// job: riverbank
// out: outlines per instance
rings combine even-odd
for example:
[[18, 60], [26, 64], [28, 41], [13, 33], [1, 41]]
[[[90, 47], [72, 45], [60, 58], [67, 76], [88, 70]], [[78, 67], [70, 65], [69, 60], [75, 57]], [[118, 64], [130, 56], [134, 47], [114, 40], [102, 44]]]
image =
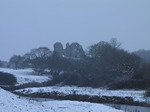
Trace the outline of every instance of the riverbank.
[[50, 87], [46, 87], [32, 88], [27, 88], [13, 91], [13, 93], [17, 94], [18, 95], [32, 97], [43, 98], [47, 98], [61, 100], [66, 100], [79, 101], [83, 101], [95, 103], [106, 103], [123, 104], [129, 105], [144, 106], [150, 106], [150, 102], [148, 97], [144, 97], [144, 95], [145, 91], [129, 90], [109, 90], [97, 88], [97, 89], [85, 87], [76, 87], [72, 86], [72, 87], [65, 86], [63, 87], [54, 86]]

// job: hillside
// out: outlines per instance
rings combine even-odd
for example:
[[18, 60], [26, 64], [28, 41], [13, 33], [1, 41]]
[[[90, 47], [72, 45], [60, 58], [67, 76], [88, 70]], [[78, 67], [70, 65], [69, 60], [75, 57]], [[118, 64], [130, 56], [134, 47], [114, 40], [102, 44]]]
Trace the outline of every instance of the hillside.
[[146, 50], [142, 49], [144, 50], [140, 50], [133, 52], [135, 54], [142, 58], [144, 61], [150, 64], [150, 50]]

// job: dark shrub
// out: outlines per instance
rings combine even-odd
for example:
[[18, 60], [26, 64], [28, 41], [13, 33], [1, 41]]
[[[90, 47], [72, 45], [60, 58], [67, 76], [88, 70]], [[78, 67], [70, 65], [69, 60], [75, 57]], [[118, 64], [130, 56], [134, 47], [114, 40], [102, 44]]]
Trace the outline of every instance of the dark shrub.
[[150, 89], [146, 91], [145, 94], [146, 97], [150, 97]]
[[0, 72], [0, 85], [12, 85], [16, 84], [17, 80], [16, 79], [12, 74]]
[[142, 80], [127, 80], [129, 81], [125, 81], [119, 82], [115, 84], [110, 85], [109, 88], [110, 89], [147, 89], [149, 87], [150, 83], [148, 81]]

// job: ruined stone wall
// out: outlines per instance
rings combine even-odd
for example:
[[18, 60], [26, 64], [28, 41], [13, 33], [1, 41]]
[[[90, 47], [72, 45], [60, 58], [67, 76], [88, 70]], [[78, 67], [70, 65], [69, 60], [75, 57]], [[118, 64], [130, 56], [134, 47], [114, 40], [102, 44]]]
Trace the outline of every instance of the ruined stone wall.
[[54, 44], [54, 52], [58, 53], [59, 55], [60, 56], [68, 58], [79, 59], [86, 57], [85, 56], [84, 50], [83, 49], [81, 45], [77, 43], [70, 43], [72, 44], [67, 43], [66, 45], [66, 49], [64, 49], [62, 44], [59, 42], [58, 42]]

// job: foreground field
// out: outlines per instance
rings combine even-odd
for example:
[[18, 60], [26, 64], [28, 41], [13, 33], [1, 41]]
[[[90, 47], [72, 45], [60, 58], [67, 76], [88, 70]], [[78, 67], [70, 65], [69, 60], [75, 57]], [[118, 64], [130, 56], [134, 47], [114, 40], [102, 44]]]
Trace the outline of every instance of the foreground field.
[[69, 101], [53, 101], [37, 102], [32, 100], [22, 99], [16, 95], [15, 95], [0, 88], [0, 108], [1, 112], [122, 112], [124, 111], [114, 109], [114, 108], [100, 104], [89, 103], [85, 102]]
[[[132, 102], [141, 102], [145, 104], [145, 103], [149, 105], [150, 103], [150, 98], [146, 97], [144, 97], [145, 90], [110, 90], [99, 88], [82, 87], [70, 86], [62, 86], [64, 87], [58, 86], [51, 86], [49, 87], [32, 87], [20, 89], [13, 91], [15, 93], [20, 95], [40, 97], [47, 94], [50, 99], [50, 94], [48, 93], [52, 93], [52, 95], [57, 96], [60, 98], [59, 95], [62, 96], [67, 96], [67, 95], [71, 98], [66, 98], [69, 100], [73, 99], [69, 96], [72, 96], [74, 101], [57, 101], [55, 100], [51, 101], [39, 102], [32, 100], [23, 99], [13, 94], [2, 89], [0, 89], [0, 110], [2, 110], [2, 112], [28, 112], [26, 111], [33, 112], [122, 112], [120, 111], [115, 109], [101, 104], [94, 104], [97, 103], [93, 100], [96, 98], [99, 98], [109, 103], [117, 103], [122, 104], [122, 100], [119, 99], [127, 100], [127, 102], [129, 98]], [[16, 77], [17, 81], [17, 85], [25, 84], [35, 82], [39, 82], [39, 83], [47, 81], [51, 79], [50, 77], [46, 76], [38, 76], [34, 75], [32, 70], [31, 69], [17, 70], [0, 68], [0, 71], [12, 74]], [[81, 102], [78, 101], [86, 101], [79, 98], [78, 96], [82, 97], [84, 100], [84, 95], [85, 97], [89, 96], [86, 99], [90, 98], [91, 102], [95, 102], [95, 103]], [[78, 99], [74, 99], [74, 95], [78, 97]], [[128, 103], [123, 103], [126, 104], [131, 104], [130, 103], [126, 102]], [[44, 97], [47, 98], [47, 97], [48, 96]]]

